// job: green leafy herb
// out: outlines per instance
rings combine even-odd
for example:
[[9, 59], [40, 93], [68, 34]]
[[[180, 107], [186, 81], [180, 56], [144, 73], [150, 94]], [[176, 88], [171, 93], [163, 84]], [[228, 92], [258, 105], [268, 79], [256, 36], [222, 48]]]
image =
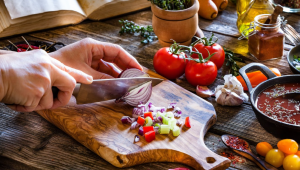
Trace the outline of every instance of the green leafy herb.
[[229, 73], [235, 76], [238, 76], [239, 75], [239, 71], [240, 67], [237, 65], [236, 61], [242, 62], [244, 61], [240, 58], [235, 56], [235, 54], [231, 51], [227, 49], [224, 48], [225, 54], [226, 66], [230, 68]]
[[121, 30], [118, 32], [122, 35], [126, 33], [129, 34], [140, 33], [141, 36], [146, 39], [141, 41], [141, 43], [146, 44], [153, 41], [155, 39], [157, 39], [157, 37], [154, 33], [153, 31], [153, 27], [150, 25], [145, 27], [143, 26], [138, 25], [132, 21], [125, 20], [121, 19], [123, 20], [119, 20], [119, 24], [120, 22], [122, 25]]
[[149, 0], [147, 1], [152, 1], [150, 2], [165, 10], [181, 10], [189, 8], [191, 5], [191, 0]]

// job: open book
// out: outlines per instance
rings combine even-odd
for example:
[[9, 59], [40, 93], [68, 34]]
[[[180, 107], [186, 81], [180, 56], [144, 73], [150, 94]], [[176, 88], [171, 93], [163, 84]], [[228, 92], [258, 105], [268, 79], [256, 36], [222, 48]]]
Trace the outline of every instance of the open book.
[[76, 24], [82, 21], [87, 18], [94, 20], [99, 20], [127, 13], [149, 7], [150, 5], [150, 1], [144, 0], [0, 0], [0, 37], [4, 37], [12, 35], [18, 34], [45, 29], [60, 26], [71, 24]]

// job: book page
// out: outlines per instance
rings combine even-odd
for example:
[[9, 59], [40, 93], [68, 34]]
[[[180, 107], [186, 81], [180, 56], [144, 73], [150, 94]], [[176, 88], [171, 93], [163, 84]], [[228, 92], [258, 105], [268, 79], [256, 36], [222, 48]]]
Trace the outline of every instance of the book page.
[[5, 4], [6, 7], [12, 19], [20, 18], [26, 16], [43, 13], [48, 12], [66, 10], [76, 11], [84, 16], [86, 16], [84, 12], [81, 8], [77, 0], [4, 0]]
[[87, 16], [88, 16], [97, 9], [102, 6], [113, 1], [119, 1], [117, 0], [78, 0], [82, 8]]

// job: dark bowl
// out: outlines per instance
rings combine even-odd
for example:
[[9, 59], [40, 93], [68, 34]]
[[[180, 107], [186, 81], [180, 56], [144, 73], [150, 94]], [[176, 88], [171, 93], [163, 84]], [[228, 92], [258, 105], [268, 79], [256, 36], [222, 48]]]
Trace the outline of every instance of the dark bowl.
[[[51, 48], [47, 49], [48, 52], [53, 52], [57, 50], [58, 49], [54, 46], [59, 45], [66, 46], [63, 43], [59, 42], [53, 43], [51, 44], [47, 42], [41, 41], [28, 41], [29, 44], [32, 45], [39, 47], [40, 46], [46, 45], [46, 46]], [[16, 47], [11, 44], [7, 46], [6, 46], [9, 50], [13, 51], [17, 51]], [[16, 45], [21, 44], [26, 44], [26, 42], [22, 41], [20, 42], [13, 43]], [[6, 48], [2, 49], [5, 50], [5, 49]]]
[[287, 56], [287, 60], [289, 64], [290, 68], [294, 74], [300, 74], [300, 71], [296, 69], [296, 68], [293, 64], [293, 60], [294, 60], [293, 56], [296, 55], [296, 56], [300, 56], [300, 45], [298, 45], [296, 46], [289, 51]]
[[[247, 65], [240, 69], [240, 73], [241, 75], [245, 81], [249, 90], [252, 107], [259, 122], [264, 129], [268, 132], [279, 138], [288, 138], [296, 140], [298, 142], [300, 142], [300, 126], [298, 125], [289, 124], [284, 122], [279, 121], [269, 117], [260, 111], [256, 106], [256, 101], [259, 94], [266, 89], [276, 84], [295, 83], [299, 83], [300, 81], [300, 75], [289, 75], [276, 77], [276, 75], [269, 70], [269, 68], [262, 64], [256, 63], [252, 63]], [[250, 82], [246, 75], [246, 72], [251, 70], [253, 69], [257, 69], [261, 71], [269, 78], [265, 81], [259, 84], [259, 85], [252, 89]]]

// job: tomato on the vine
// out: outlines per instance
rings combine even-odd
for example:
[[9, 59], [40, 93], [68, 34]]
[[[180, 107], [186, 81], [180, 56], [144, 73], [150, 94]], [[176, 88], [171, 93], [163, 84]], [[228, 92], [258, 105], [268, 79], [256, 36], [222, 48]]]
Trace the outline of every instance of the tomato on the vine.
[[[195, 43], [191, 44], [195, 47], [193, 47], [193, 51], [197, 51], [201, 53], [202, 53], [204, 59], [207, 59], [205, 58], [209, 57], [209, 53], [211, 54], [216, 53], [210, 59], [217, 67], [219, 69], [221, 68], [225, 60], [225, 54], [224, 49], [220, 45], [216, 43], [218, 39], [217, 38], [214, 42], [213, 40], [214, 34], [212, 34], [212, 36], [208, 39], [205, 37], [198, 40]], [[192, 54], [191, 57], [194, 58], [198, 58], [198, 55], [194, 54]], [[201, 43], [198, 43], [199, 42]]]
[[208, 61], [212, 55], [205, 59], [203, 59], [202, 54], [197, 52], [192, 52], [199, 55], [199, 59], [197, 60], [189, 60], [187, 63], [185, 71], [185, 76], [187, 80], [191, 85], [196, 86], [198, 85], [205, 86], [209, 85], [213, 83], [217, 76], [217, 68], [215, 64], [213, 62], [209, 61]]
[[169, 79], [175, 79], [179, 77], [184, 74], [186, 63], [185, 59], [186, 57], [184, 53], [180, 51], [177, 44], [175, 43], [169, 47], [164, 47], [157, 51], [153, 59], [153, 65], [156, 72], [161, 75]]

